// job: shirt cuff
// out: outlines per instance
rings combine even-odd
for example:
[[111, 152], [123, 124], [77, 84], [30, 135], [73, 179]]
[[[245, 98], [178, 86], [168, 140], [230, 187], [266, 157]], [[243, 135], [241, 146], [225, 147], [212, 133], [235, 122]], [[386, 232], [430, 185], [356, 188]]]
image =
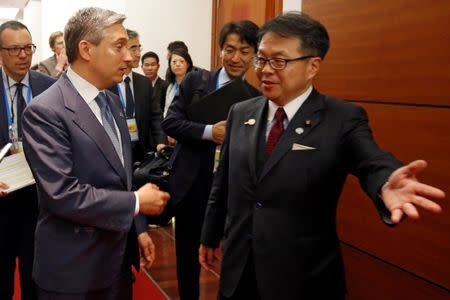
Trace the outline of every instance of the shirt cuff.
[[138, 192], [134, 191], [136, 192], [134, 192], [136, 201], [135, 205], [135, 209], [134, 216], [138, 215], [139, 213], [140, 206], [139, 205], [139, 196]]
[[203, 140], [207, 140], [214, 141], [212, 134], [212, 131], [213, 125], [206, 125], [203, 133], [202, 138]]

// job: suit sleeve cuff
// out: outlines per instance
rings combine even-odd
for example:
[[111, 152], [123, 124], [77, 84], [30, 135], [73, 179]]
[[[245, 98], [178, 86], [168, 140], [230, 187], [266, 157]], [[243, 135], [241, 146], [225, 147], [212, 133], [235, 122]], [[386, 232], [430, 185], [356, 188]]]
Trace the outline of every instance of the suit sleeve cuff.
[[204, 129], [203, 136], [202, 134], [202, 139], [205, 140], [214, 141], [212, 134], [212, 131], [213, 125], [206, 125]]
[[138, 215], [139, 213], [140, 206], [139, 205], [139, 195], [137, 191], [134, 192], [135, 196], [135, 201], [136, 199], [135, 208], [134, 216]]

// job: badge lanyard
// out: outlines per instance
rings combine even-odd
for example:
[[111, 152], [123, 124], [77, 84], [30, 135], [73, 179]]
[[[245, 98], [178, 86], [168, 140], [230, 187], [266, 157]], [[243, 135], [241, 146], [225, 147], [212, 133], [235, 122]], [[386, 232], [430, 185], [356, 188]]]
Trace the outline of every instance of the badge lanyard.
[[116, 84], [116, 88], [117, 88], [120, 100], [122, 105], [122, 108], [125, 112], [126, 110], [126, 104], [125, 99], [123, 95], [122, 91], [119, 84]]
[[[8, 93], [6, 92], [6, 88], [4, 84], [4, 81], [2, 81], [3, 89], [3, 96], [5, 103], [5, 107], [7, 115], [8, 125], [9, 128], [13, 123], [12, 117], [12, 113], [11, 111], [13, 108], [14, 99], [11, 99], [11, 108], [9, 107], [9, 103], [8, 99], [12, 96], [8, 96]], [[27, 106], [31, 100], [31, 88], [29, 84], [28, 84], [27, 88], [28, 88], [27, 97], [26, 104], [27, 102]], [[16, 93], [14, 94], [14, 98], [18, 95], [18, 91], [16, 87]], [[8, 89], [10, 92], [10, 87], [8, 83]], [[9, 79], [8, 82], [9, 84]]]

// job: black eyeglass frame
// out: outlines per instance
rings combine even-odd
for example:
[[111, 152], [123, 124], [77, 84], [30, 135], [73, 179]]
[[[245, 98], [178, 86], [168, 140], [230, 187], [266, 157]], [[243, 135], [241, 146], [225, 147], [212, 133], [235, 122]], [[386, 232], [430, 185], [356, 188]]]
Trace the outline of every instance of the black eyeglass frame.
[[[297, 61], [304, 60], [315, 57], [318, 57], [315, 55], [307, 55], [292, 59], [274, 58], [267, 59], [262, 57], [256, 56], [253, 57], [253, 64], [256, 68], [260, 69], [264, 68], [267, 62], [268, 62], [272, 69], [277, 70], [281, 70], [285, 69], [288, 63], [293, 61]], [[283, 64], [284, 65], [280, 66], [275, 65], [275, 61]]]
[[24, 46], [18, 47], [19, 46], [7, 47], [0, 47], [1, 50], [7, 50], [9, 55], [12, 56], [18, 56], [21, 52], [22, 50], [28, 55], [35, 53], [37, 47], [33, 44], [29, 44]]

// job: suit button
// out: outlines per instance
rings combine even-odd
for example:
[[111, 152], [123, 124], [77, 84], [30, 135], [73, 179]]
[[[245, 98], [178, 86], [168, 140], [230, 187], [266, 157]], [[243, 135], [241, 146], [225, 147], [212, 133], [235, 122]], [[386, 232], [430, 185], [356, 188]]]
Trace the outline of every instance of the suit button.
[[262, 203], [258, 202], [255, 204], [255, 208], [258, 209], [259, 209], [263, 207]]

